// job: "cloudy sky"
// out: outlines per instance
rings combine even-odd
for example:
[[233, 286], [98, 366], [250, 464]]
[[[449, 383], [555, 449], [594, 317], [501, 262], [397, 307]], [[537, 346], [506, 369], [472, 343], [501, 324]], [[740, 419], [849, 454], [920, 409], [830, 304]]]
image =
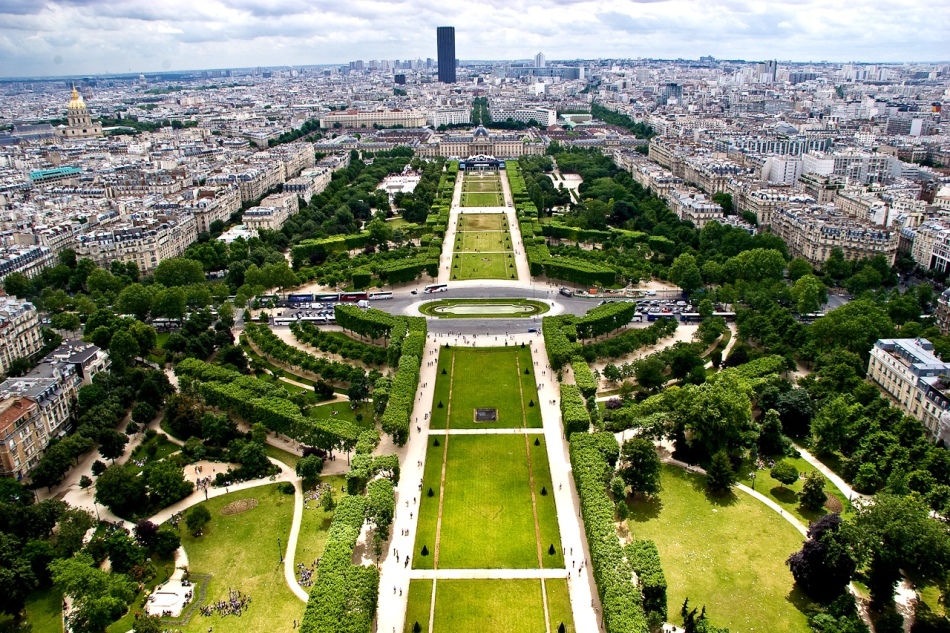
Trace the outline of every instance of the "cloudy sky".
[[478, 0], [145, 0], [0, 0], [0, 76], [60, 75], [346, 62], [355, 59], [399, 59], [436, 57], [435, 26], [455, 25], [459, 59], [521, 59], [543, 51], [549, 59], [612, 57], [696, 57], [708, 54], [721, 58], [851, 61], [921, 61], [950, 59], [950, 2], [943, 0]]

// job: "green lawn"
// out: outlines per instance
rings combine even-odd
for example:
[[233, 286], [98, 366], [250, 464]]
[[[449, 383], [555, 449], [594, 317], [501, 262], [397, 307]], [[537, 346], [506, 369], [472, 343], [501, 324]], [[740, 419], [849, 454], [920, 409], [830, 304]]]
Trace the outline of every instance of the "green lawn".
[[62, 608], [62, 595], [59, 590], [52, 588], [43, 590], [38, 590], [31, 593], [26, 602], [26, 608], [27, 620], [31, 628], [29, 630], [33, 633], [63, 633]]
[[512, 249], [510, 244], [509, 233], [505, 231], [465, 231], [457, 234], [457, 236], [455, 248], [456, 252], [490, 252], [511, 251]]
[[575, 632], [567, 583], [567, 579], [546, 579], [544, 583], [547, 597], [551, 633], [556, 633], [560, 624], [564, 625], [566, 633], [571, 633]]
[[180, 450], [181, 447], [171, 441], [163, 434], [159, 433], [150, 443], [154, 443], [157, 448], [155, 454], [150, 457], [146, 451], [145, 445], [138, 445], [132, 452], [128, 463], [131, 465], [136, 472], [141, 472], [142, 468], [138, 466], [135, 462], [144, 460], [145, 465], [159, 461]]
[[[302, 618], [305, 604], [289, 590], [283, 576], [283, 564], [279, 562], [278, 537], [285, 551], [293, 514], [294, 496], [278, 493], [274, 484], [244, 490], [214, 498], [204, 503], [211, 513], [212, 519], [201, 537], [192, 537], [182, 526], [182, 543], [188, 553], [190, 570], [197, 574], [212, 574], [207, 591], [207, 601], [212, 602], [227, 598], [229, 588], [234, 588], [251, 597], [252, 603], [241, 617], [215, 615], [206, 618], [196, 611], [187, 626], [173, 625], [189, 633], [203, 633], [209, 629], [240, 633], [268, 633], [272, 631], [293, 631], [293, 620]], [[241, 499], [256, 499], [260, 505], [245, 512], [231, 515], [222, 515], [220, 510], [230, 503]]]
[[452, 279], [462, 280], [471, 279], [517, 279], [517, 273], [513, 253], [463, 253], [457, 258], [453, 259]]
[[422, 315], [443, 318], [521, 318], [537, 316], [550, 311], [550, 306], [542, 301], [514, 298], [512, 299], [453, 299], [432, 301], [418, 306]]
[[463, 180], [463, 191], [477, 192], [484, 191], [500, 190], [502, 186], [500, 176], [497, 172], [492, 173], [482, 174], [477, 175], [471, 174], [466, 174]]
[[[430, 426], [434, 429], [444, 429], [449, 408], [449, 387], [451, 382], [452, 398], [449, 428], [540, 428], [542, 424], [533, 374], [534, 368], [529, 350], [512, 346], [507, 348], [442, 349], [439, 358], [439, 366], [433, 401]], [[496, 408], [497, 422], [474, 422], [475, 408]], [[525, 374], [525, 369], [532, 373]]]
[[418, 622], [420, 631], [428, 633], [432, 586], [433, 580], [411, 580], [408, 593], [408, 602], [405, 621], [404, 633], [413, 633], [414, 624]]
[[[539, 546], [536, 538], [525, 435], [458, 435], [440, 438], [448, 445], [445, 484], [443, 491], [441, 533], [439, 537], [439, 568], [539, 568]], [[556, 521], [551, 525], [546, 525], [542, 536], [553, 542], [557, 553], [552, 556], [547, 553], [548, 541], [542, 544], [542, 565], [546, 567], [563, 567]], [[424, 544], [420, 533], [412, 565], [425, 568], [432, 567], [435, 551], [432, 543]], [[539, 485], [535, 493], [539, 508], [539, 520], [553, 517], [553, 494], [542, 498]], [[438, 492], [431, 498], [424, 498], [420, 511], [420, 521], [427, 513], [438, 512]], [[423, 481], [423, 490], [438, 490], [440, 471], [436, 477]], [[421, 557], [421, 545], [427, 545], [431, 556]], [[430, 442], [430, 449], [437, 453], [441, 450]], [[535, 485], [546, 479], [539, 473]]]
[[[818, 519], [829, 512], [825, 509], [818, 511], [811, 511], [800, 506], [798, 495], [801, 491], [804, 484], [804, 479], [800, 477], [795, 483], [789, 486], [785, 486], [771, 477], [769, 469], [755, 470], [755, 477], [754, 486], [755, 490], [782, 506], [786, 510], [805, 524]], [[849, 506], [849, 501], [829, 480], [825, 479], [825, 493], [838, 499], [844, 509]], [[799, 473], [809, 473], [817, 470], [803, 458], [785, 458], [795, 466]], [[753, 483], [747, 474], [754, 470], [750, 462], [744, 462], [737, 471], [741, 479], [741, 483], [751, 487]]]
[[269, 457], [284, 463], [292, 469], [296, 469], [296, 465], [300, 461], [301, 457], [291, 452], [269, 444], [265, 444], [265, 454]]
[[[351, 402], [344, 400], [315, 406], [311, 407], [308, 411], [308, 415], [313, 418], [322, 419], [332, 418], [349, 420], [363, 429], [369, 429], [374, 428], [375, 424], [374, 413], [372, 404], [368, 402], [360, 403], [355, 409], [351, 408]], [[357, 415], [362, 416], [361, 420], [357, 421]]]
[[640, 539], [652, 539], [657, 543], [668, 585], [668, 607], [672, 622], [680, 623], [679, 612], [684, 599], [689, 598], [691, 605], [699, 607], [705, 604], [711, 621], [732, 631], [751, 631], [763, 628], [775, 633], [806, 633], [809, 629], [805, 612], [809, 601], [794, 587], [792, 577], [785, 565], [787, 557], [800, 548], [804, 538], [780, 516], [748, 495], [737, 493], [725, 498], [710, 498], [704, 491], [704, 477], [665, 465], [662, 472], [663, 489], [657, 500], [632, 502], [628, 524], [631, 534]]
[[[428, 440], [428, 447], [424, 466], [423, 487], [420, 494], [419, 510], [412, 563], [414, 568], [423, 569], [432, 569], [434, 565], [435, 544], [437, 531], [438, 512], [441, 488], [440, 482], [445, 446], [445, 437], [430, 436]], [[423, 556], [422, 551], [425, 546], [428, 554]], [[437, 440], [439, 445], [434, 445]]]
[[504, 206], [503, 198], [501, 192], [495, 193], [463, 193], [461, 196], [461, 207], [499, 207]]
[[460, 213], [458, 221], [457, 232], [486, 231], [508, 231], [509, 229], [505, 214], [501, 213]]
[[[314, 561], [322, 556], [329, 528], [333, 518], [333, 512], [325, 512], [316, 501], [306, 501], [302, 517], [295, 555], [295, 563], [301, 563], [312, 568]], [[334, 499], [338, 501], [343, 494], [340, 489], [345, 482], [345, 477], [335, 475], [320, 478], [320, 483], [329, 485]], [[311, 587], [304, 587], [304, 591], [310, 591]]]
[[511, 633], [542, 632], [546, 631], [540, 580], [531, 579], [527, 580], [439, 580], [436, 585], [436, 599], [433, 632], [438, 633]]

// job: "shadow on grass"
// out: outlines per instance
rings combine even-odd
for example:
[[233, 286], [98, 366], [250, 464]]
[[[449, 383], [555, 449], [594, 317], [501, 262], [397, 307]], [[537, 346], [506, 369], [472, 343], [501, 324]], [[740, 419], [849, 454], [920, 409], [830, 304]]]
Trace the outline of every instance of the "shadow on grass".
[[796, 583], [786, 596], [786, 601], [794, 607], [798, 611], [806, 615], [813, 613], [819, 608], [819, 605], [805, 594]]
[[772, 496], [775, 499], [781, 503], [793, 505], [798, 501], [798, 496], [795, 491], [783, 486], [776, 486], [771, 488], [769, 492]]
[[663, 508], [662, 498], [656, 495], [647, 497], [639, 496], [632, 499], [628, 499], [627, 503], [629, 510], [627, 521], [643, 523], [658, 518]]
[[688, 472], [680, 467], [673, 467], [669, 472], [675, 476], [688, 482], [694, 490], [703, 494], [709, 503], [718, 507], [726, 507], [734, 505], [740, 501], [732, 489], [725, 493], [714, 493], [709, 491], [706, 485], [706, 477], [698, 473]]

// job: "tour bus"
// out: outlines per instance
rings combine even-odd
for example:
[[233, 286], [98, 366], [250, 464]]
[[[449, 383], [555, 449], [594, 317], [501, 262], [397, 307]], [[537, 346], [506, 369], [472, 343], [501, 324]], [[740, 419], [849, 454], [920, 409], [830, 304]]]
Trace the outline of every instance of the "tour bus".
[[727, 311], [713, 311], [713, 317], [719, 317], [723, 318], [726, 322], [731, 322], [735, 321], [736, 316], [735, 312]]
[[297, 322], [298, 318], [292, 316], [290, 317], [275, 317], [274, 322], [275, 326], [286, 326]]
[[345, 292], [340, 294], [339, 299], [341, 301], [346, 301], [353, 302], [363, 300], [367, 300], [367, 292], [363, 291], [359, 292]]
[[314, 295], [311, 293], [292, 293], [287, 295], [287, 303], [289, 304], [310, 303], [314, 301]]
[[438, 284], [432, 284], [425, 286], [423, 291], [425, 294], [429, 294], [439, 292], [443, 292], [448, 290], [447, 284], [444, 283]]
[[300, 322], [308, 322], [322, 324], [328, 324], [328, 317], [319, 315], [308, 315], [300, 318]]
[[379, 291], [368, 293], [368, 300], [380, 300], [393, 299], [393, 292], [389, 291]]
[[181, 327], [181, 320], [177, 319], [157, 318], [152, 321], [152, 325], [158, 330], [164, 330], [177, 329]]
[[698, 322], [702, 320], [702, 316], [698, 313], [688, 312], [684, 312], [680, 314], [680, 318], [682, 322]]
[[324, 294], [314, 293], [314, 301], [319, 302], [335, 302], [340, 300], [340, 293], [322, 293]]
[[807, 313], [799, 315], [799, 320], [803, 323], [810, 323], [816, 320], [825, 316], [825, 313]]

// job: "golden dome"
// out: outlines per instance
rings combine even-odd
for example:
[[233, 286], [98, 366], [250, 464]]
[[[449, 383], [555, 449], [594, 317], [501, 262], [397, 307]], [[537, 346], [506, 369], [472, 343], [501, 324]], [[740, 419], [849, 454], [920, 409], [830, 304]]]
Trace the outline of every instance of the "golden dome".
[[73, 86], [71, 98], [69, 102], [68, 107], [69, 109], [82, 108], [86, 107], [82, 98], [78, 92]]

